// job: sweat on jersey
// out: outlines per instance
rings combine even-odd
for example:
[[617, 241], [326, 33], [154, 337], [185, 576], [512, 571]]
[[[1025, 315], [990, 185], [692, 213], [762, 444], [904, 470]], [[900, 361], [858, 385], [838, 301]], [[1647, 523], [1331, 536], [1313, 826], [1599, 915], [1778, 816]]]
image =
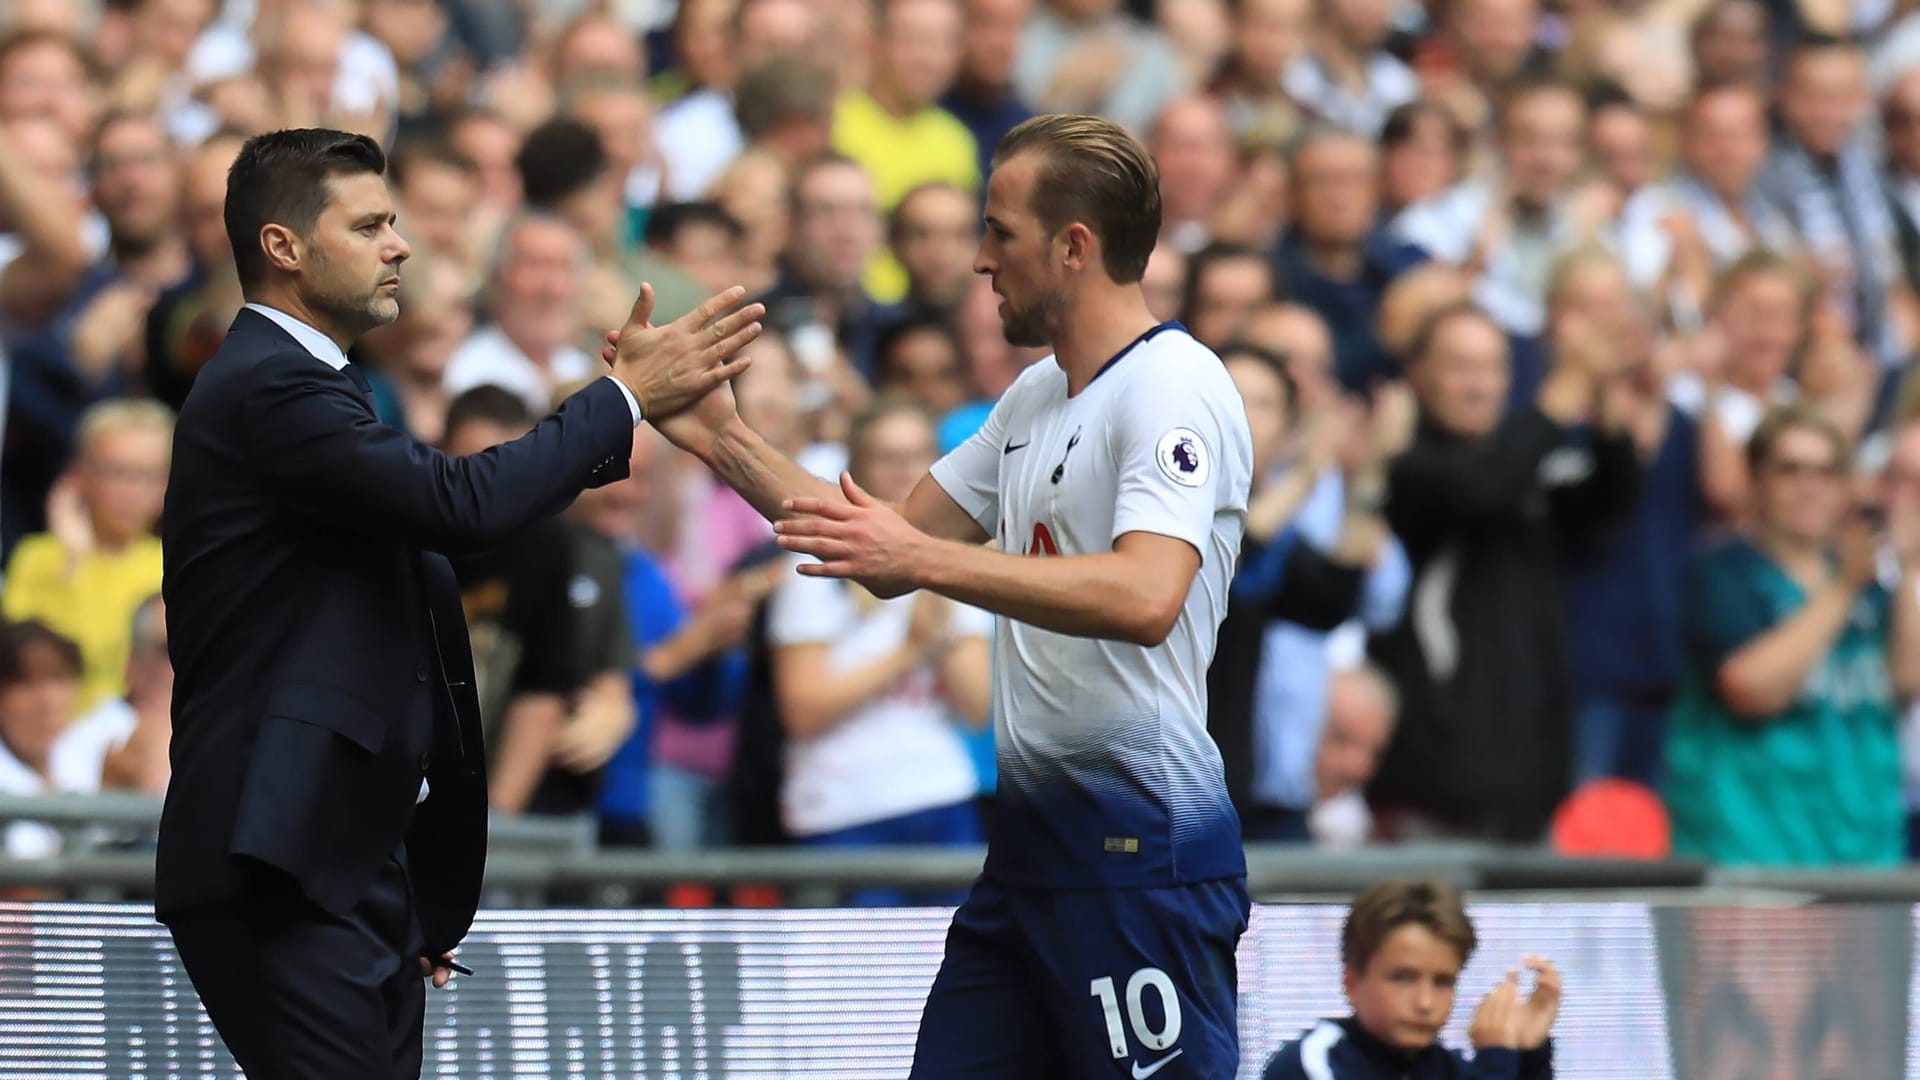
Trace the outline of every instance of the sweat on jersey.
[[1004, 884], [1044, 888], [1167, 887], [1245, 874], [1239, 824], [1226, 792], [1221, 757], [1206, 728], [1206, 679], [1240, 544], [1251, 482], [1251, 439], [1241, 398], [1219, 358], [1174, 322], [1151, 329], [1109, 361], [1078, 395], [1068, 397], [1066, 375], [1051, 356], [1027, 369], [1004, 394], [980, 430], [933, 466], [931, 476], [1007, 553], [1043, 557], [1106, 553], [1123, 533], [1143, 531], [1185, 540], [1200, 553], [1201, 565], [1170, 635], [1156, 648], [1055, 633], [1006, 618], [996, 618], [994, 705], [1000, 794], [984, 872]]
[[1524, 1051], [1498, 1048], [1479, 1051], [1471, 1059], [1436, 1042], [1412, 1055], [1398, 1050], [1371, 1035], [1353, 1019], [1323, 1020], [1273, 1056], [1263, 1072], [1261, 1080], [1553, 1080], [1551, 1039], [1539, 1049]]

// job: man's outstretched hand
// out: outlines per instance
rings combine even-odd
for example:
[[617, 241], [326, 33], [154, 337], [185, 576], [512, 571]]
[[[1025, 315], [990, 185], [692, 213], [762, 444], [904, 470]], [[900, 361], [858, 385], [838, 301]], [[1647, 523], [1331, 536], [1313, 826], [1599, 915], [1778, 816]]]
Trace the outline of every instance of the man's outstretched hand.
[[609, 346], [603, 353], [615, 375], [634, 395], [646, 420], [657, 422], [677, 414], [745, 369], [750, 360], [739, 352], [760, 334], [764, 306], [755, 302], [728, 313], [745, 297], [745, 290], [736, 286], [711, 297], [684, 317], [658, 328], [650, 322], [655, 297], [651, 285], [643, 284], [625, 326], [609, 336]]
[[788, 499], [784, 508], [791, 516], [774, 523], [779, 547], [818, 558], [820, 563], [802, 563], [797, 569], [801, 575], [855, 579], [880, 598], [902, 595], [918, 587], [915, 571], [927, 537], [890, 505], [868, 494], [843, 471], [840, 486], [846, 501], [807, 497]]

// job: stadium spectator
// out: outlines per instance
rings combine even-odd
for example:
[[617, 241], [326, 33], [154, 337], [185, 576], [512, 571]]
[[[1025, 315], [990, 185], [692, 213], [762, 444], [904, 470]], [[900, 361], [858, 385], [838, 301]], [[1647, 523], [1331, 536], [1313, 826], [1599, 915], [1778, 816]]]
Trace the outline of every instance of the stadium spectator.
[[522, 199], [521, 178], [514, 161], [521, 138], [498, 112], [482, 108], [470, 108], [447, 118], [447, 141], [457, 154], [471, 165], [477, 182], [476, 208], [498, 220], [520, 207]]
[[1910, 345], [1890, 308], [1912, 300], [1902, 285], [1894, 216], [1883, 195], [1872, 148], [1861, 125], [1873, 108], [1860, 49], [1851, 43], [1815, 39], [1796, 44], [1787, 60], [1777, 100], [1783, 133], [1774, 144], [1761, 182], [1766, 196], [1784, 211], [1801, 235], [1803, 249], [1819, 269], [1824, 289], [1823, 302], [1863, 347], [1887, 364], [1900, 363]]
[[[1613, 213], [1611, 195], [1600, 189], [1602, 198], [1575, 199], [1576, 184], [1583, 161], [1587, 121], [1585, 104], [1572, 88], [1544, 80], [1520, 84], [1504, 100], [1498, 117], [1500, 177], [1468, 180], [1435, 199], [1408, 208], [1393, 223], [1394, 234], [1439, 260], [1467, 268], [1476, 275], [1475, 300], [1510, 333], [1531, 338], [1542, 330], [1547, 272], [1556, 257], [1595, 239]], [[1458, 8], [1506, 3], [1510, 0], [1462, 0]]]
[[1233, 5], [1233, 30], [1230, 52], [1209, 89], [1224, 102], [1229, 126], [1236, 139], [1282, 146], [1300, 129], [1303, 121], [1300, 107], [1287, 93], [1282, 79], [1290, 64], [1305, 46], [1313, 0], [1243, 0]]
[[981, 236], [977, 200], [968, 192], [949, 184], [931, 183], [914, 188], [901, 199], [891, 215], [888, 230], [888, 244], [906, 275], [906, 292], [899, 308], [904, 317], [929, 316], [951, 321], [973, 284], [972, 262]]
[[1260, 251], [1236, 245], [1214, 244], [1195, 252], [1188, 261], [1187, 281], [1179, 318], [1197, 340], [1219, 351], [1240, 336], [1251, 313], [1274, 300], [1277, 292], [1272, 266]]
[[1333, 334], [1338, 379], [1348, 390], [1363, 391], [1375, 380], [1391, 374], [1373, 334], [1379, 300], [1393, 278], [1423, 259], [1423, 252], [1378, 229], [1380, 169], [1378, 152], [1366, 138], [1322, 127], [1304, 134], [1292, 147], [1289, 164], [1292, 222], [1275, 249], [1274, 260], [1282, 291], [1292, 300], [1315, 310]]
[[645, 235], [646, 245], [661, 258], [680, 268], [707, 295], [723, 291], [739, 281], [739, 254], [746, 235], [743, 227], [713, 202], [671, 204], [656, 207], [648, 217]]
[[415, 255], [400, 281], [401, 312], [395, 322], [366, 333], [352, 351], [356, 363], [364, 363], [379, 419], [425, 442], [439, 444], [450, 398], [445, 377], [452, 356], [474, 331], [469, 273], [446, 261]]
[[1446, 5], [1427, 55], [1414, 65], [1423, 75], [1423, 92], [1446, 106], [1460, 125], [1480, 138], [1491, 134], [1500, 119], [1495, 113], [1516, 85], [1526, 79], [1542, 76], [1551, 62], [1548, 51], [1541, 45], [1542, 5], [1536, 0], [1457, 0]]
[[945, 322], [923, 318], [902, 323], [890, 329], [880, 340], [874, 385], [877, 392], [895, 391], [911, 398], [938, 421], [967, 403], [970, 395], [962, 346], [956, 333]]
[[1343, 990], [1354, 1013], [1349, 1018], [1322, 1020], [1271, 1058], [1263, 1074], [1265, 1080], [1386, 1080], [1391, 1077], [1431, 1080], [1474, 1077], [1549, 1080], [1553, 1076], [1551, 1030], [1560, 1008], [1561, 977], [1550, 961], [1538, 956], [1522, 957], [1522, 964], [1537, 977], [1533, 992], [1521, 997], [1517, 968], [1510, 970], [1477, 1007], [1469, 1034], [1475, 1053], [1470, 1060], [1438, 1041], [1453, 1008], [1460, 977], [1479, 943], [1458, 891], [1443, 883], [1389, 880], [1360, 893], [1351, 905], [1342, 933]]
[[791, 187], [789, 170], [777, 159], [766, 153], [749, 152], [742, 154], [716, 182], [712, 196], [715, 203], [744, 228], [744, 240], [739, 252], [741, 265], [739, 282], [754, 296], [766, 292], [779, 280], [780, 262], [789, 242], [791, 221]]
[[[981, 843], [985, 836], [973, 804], [976, 774], [953, 721], [982, 726], [989, 711], [991, 614], [927, 594], [878, 600], [854, 583], [788, 574], [769, 600], [767, 635], [772, 654], [773, 691], [788, 735], [782, 810], [786, 830], [804, 844], [833, 847]], [[882, 397], [854, 421], [848, 470], [879, 499], [901, 500], [937, 458], [932, 421], [914, 402]], [[914, 899], [896, 890], [862, 889], [850, 899], [859, 906], [896, 906]]]
[[1881, 115], [1884, 123], [1888, 155], [1886, 182], [1904, 279], [1911, 290], [1920, 282], [1920, 69], [1902, 75], [1886, 94]]
[[1599, 178], [1611, 187], [1615, 197], [1622, 206], [1654, 181], [1657, 165], [1651, 119], [1637, 102], [1621, 92], [1595, 96], [1587, 131], [1587, 156]]
[[1391, 679], [1377, 666], [1363, 661], [1356, 667], [1335, 669], [1328, 681], [1326, 715], [1314, 760], [1315, 803], [1306, 823], [1315, 846], [1336, 850], [1357, 848], [1373, 840], [1373, 819], [1364, 794], [1393, 735], [1398, 718], [1399, 698]]
[[643, 230], [647, 210], [659, 201], [664, 180], [663, 167], [652, 133], [654, 106], [638, 83], [600, 79], [569, 79], [561, 110], [596, 131], [609, 163], [610, 182], [619, 188], [626, 213], [618, 235], [622, 247], [630, 247]]
[[792, 175], [791, 236], [780, 281], [763, 298], [771, 325], [789, 330], [812, 325], [828, 328], [862, 374], [870, 372], [879, 309], [862, 284], [863, 268], [881, 240], [882, 228], [873, 182], [861, 167], [852, 160], [830, 153], [803, 166]]
[[[52, 753], [59, 736], [74, 720], [82, 673], [82, 661], [78, 646], [36, 620], [0, 624], [0, 792], [13, 796], [97, 790], [99, 775], [88, 773], [83, 755], [57, 757]], [[60, 853], [60, 834], [48, 825], [32, 821], [14, 821], [0, 835], [0, 849], [10, 858], [42, 858]]]
[[734, 84], [741, 75], [780, 55], [820, 55], [818, 50], [826, 41], [820, 7], [807, 0], [739, 0], [732, 16], [732, 33], [723, 56], [711, 59], [703, 84], [664, 107], [655, 126], [656, 144], [665, 161], [666, 197], [679, 202], [702, 198], [745, 146], [735, 111]]
[[791, 170], [831, 148], [834, 129], [835, 91], [832, 73], [807, 56], [777, 56], [745, 73], [736, 95], [735, 110], [745, 145], [743, 153], [757, 150], [769, 154]]
[[31, 116], [0, 120], [0, 312], [10, 327], [37, 326], [62, 305], [89, 266], [105, 248], [104, 223], [87, 208], [84, 192], [77, 186], [82, 160], [77, 144], [71, 143], [51, 118]]
[[95, 790], [124, 790], [164, 796], [171, 772], [169, 753], [173, 672], [168, 653], [164, 603], [157, 594], [140, 603], [131, 620], [131, 640], [125, 678], [126, 694], [103, 702], [74, 721], [57, 739], [52, 751], [56, 774], [94, 777]]
[[[1920, 425], [1910, 414], [1898, 418], [1888, 437], [1887, 461], [1879, 476], [1872, 504], [1890, 519], [1897, 516], [1906, 521], [1920, 509]], [[1903, 703], [1900, 739], [1903, 784], [1907, 814], [1907, 860], [1920, 859], [1920, 700], [1909, 699]], [[1877, 569], [1878, 582], [1896, 595], [1902, 570], [1896, 553], [1889, 550], [1883, 541]], [[1869, 455], [1864, 447], [1859, 456], [1863, 459]]]
[[38, 619], [81, 649], [84, 670], [78, 708], [84, 710], [124, 693], [131, 618], [138, 604], [161, 589], [161, 545], [156, 533], [166, 491], [174, 419], [172, 412], [155, 401], [135, 399], [102, 401], [82, 415], [76, 439], [79, 453], [70, 474], [49, 496], [49, 531], [24, 538], [11, 555], [0, 597], [0, 614], [11, 620]]
[[1706, 498], [1715, 515], [1732, 520], [1749, 510], [1749, 472], [1744, 447], [1768, 409], [1791, 402], [1799, 392], [1788, 373], [1806, 338], [1815, 300], [1815, 287], [1797, 265], [1767, 251], [1756, 251], [1737, 261], [1719, 277], [1709, 308], [1719, 347], [1710, 342], [1704, 362], [1675, 381], [1674, 398], [1697, 415], [1702, 427], [1701, 455]]
[[1420, 90], [1418, 78], [1409, 67], [1384, 49], [1392, 10], [1387, 0], [1315, 0], [1318, 33], [1310, 35], [1308, 49], [1295, 55], [1285, 69], [1283, 85], [1289, 95], [1313, 119], [1370, 139], [1378, 135], [1391, 111], [1416, 99]]
[[1239, 562], [1209, 675], [1209, 726], [1227, 764], [1228, 787], [1248, 839], [1304, 842], [1314, 794], [1313, 760], [1326, 710], [1329, 669], [1327, 633], [1356, 616], [1382, 630], [1397, 620], [1408, 577], [1406, 558], [1388, 534], [1379, 513], [1385, 462], [1403, 450], [1412, 422], [1410, 403], [1376, 427], [1338, 399], [1307, 413], [1285, 362], [1276, 354], [1244, 344], [1224, 349], [1221, 356], [1243, 397], [1254, 442], [1254, 485]]
[[106, 116], [88, 148], [93, 201], [108, 224], [108, 253], [76, 279], [37, 325], [17, 326], [9, 341], [11, 372], [8, 407], [6, 468], [0, 486], [5, 502], [0, 528], [10, 545], [22, 535], [45, 527], [44, 505], [48, 494], [72, 453], [79, 416], [91, 404], [126, 392], [138, 364], [146, 316], [158, 292], [184, 278], [189, 270], [188, 250], [179, 230], [180, 172], [167, 135], [153, 119], [124, 113]]
[[1623, 264], [1601, 249], [1583, 249], [1560, 262], [1549, 288], [1549, 335], [1556, 364], [1583, 351], [1594, 357], [1584, 363], [1623, 374], [1615, 392], [1635, 400], [1627, 427], [1642, 465], [1641, 494], [1630, 516], [1617, 528], [1567, 539], [1567, 612], [1577, 638], [1570, 652], [1573, 693], [1573, 785], [1611, 776], [1657, 788], [1662, 770], [1665, 718], [1679, 691], [1684, 662], [1685, 570], [1708, 516], [1701, 478], [1698, 423], [1666, 400], [1674, 349], [1657, 347], [1646, 308], [1631, 288]]
[[[1688, 628], [1690, 663], [1684, 692], [1670, 719], [1666, 797], [1673, 817], [1675, 853], [1731, 864], [1791, 865], [1893, 864], [1905, 856], [1906, 835], [1897, 734], [1896, 699], [1920, 693], [1920, 611], [1913, 610], [1920, 567], [1920, 510], [1911, 499], [1893, 502], [1884, 521], [1860, 509], [1849, 492], [1847, 443], [1830, 421], [1802, 405], [1769, 412], [1747, 444], [1753, 506], [1749, 529], [1701, 556], [1694, 569]], [[1882, 529], [1900, 567], [1897, 588], [1890, 590], [1876, 579]]]
[[475, 239], [470, 212], [479, 192], [476, 171], [472, 164], [445, 142], [417, 141], [398, 145], [390, 156], [390, 183], [395, 187], [400, 227], [414, 246], [415, 257], [436, 256], [464, 268], [473, 267]]
[[652, 843], [650, 774], [656, 717], [662, 701], [699, 692], [697, 677], [688, 677], [709, 660], [739, 644], [770, 581], [765, 574], [722, 583], [698, 608], [688, 612], [676, 594], [659, 557], [645, 546], [645, 517], [651, 504], [669, 493], [658, 486], [665, 443], [650, 428], [636, 431], [628, 480], [583, 492], [575, 504], [579, 521], [618, 548], [622, 562], [620, 591], [635, 651], [630, 670], [635, 722], [631, 732], [607, 761], [597, 806], [601, 843], [624, 846], [646, 846]]
[[1171, 102], [1155, 116], [1148, 140], [1149, 150], [1159, 162], [1165, 162], [1161, 179], [1163, 215], [1161, 243], [1190, 256], [1207, 245], [1212, 238], [1212, 218], [1235, 184], [1237, 169], [1234, 147], [1223, 104], [1209, 95], [1192, 95]]
[[510, 221], [502, 231], [492, 265], [488, 295], [488, 324], [468, 337], [449, 357], [443, 382], [447, 394], [456, 396], [478, 386], [497, 386], [517, 394], [531, 413], [537, 404], [543, 413], [557, 387], [596, 375], [596, 361], [576, 346], [585, 331], [578, 304], [588, 260], [585, 244], [574, 225], [547, 212], [527, 211]]
[[1041, 113], [1094, 113], [1111, 119], [1134, 132], [1146, 132], [1154, 117], [1186, 88], [1180, 56], [1171, 41], [1157, 28], [1128, 16], [1118, 0], [1041, 0], [1035, 15], [1025, 24], [1013, 71], [1014, 86], [1020, 97]]
[[1142, 283], [1148, 299], [1149, 309], [1156, 317], [1166, 321], [1174, 319], [1178, 314], [1187, 274], [1187, 256], [1170, 245], [1157, 245], [1149, 260], [1147, 272]]
[[217, 133], [187, 154], [184, 162], [181, 225], [191, 259], [191, 270], [184, 279], [160, 292], [146, 316], [144, 339], [144, 378], [147, 391], [176, 411], [184, 401], [196, 374], [218, 348], [243, 301], [223, 218], [227, 174], [244, 140], [230, 133]]
[[1462, 179], [1469, 149], [1467, 137], [1448, 111], [1431, 101], [1419, 100], [1398, 107], [1387, 115], [1379, 137], [1381, 167], [1380, 212], [1383, 219], [1390, 220], [1410, 206], [1438, 197]]
[[[548, 771], [571, 697], [583, 687], [582, 654], [576, 643], [577, 623], [568, 598], [572, 576], [570, 531], [560, 519], [546, 518], [527, 526], [487, 551], [451, 559], [468, 618], [482, 718], [489, 755], [488, 790], [491, 806], [506, 813], [539, 812], [534, 800]], [[449, 406], [442, 445], [454, 457], [474, 454], [522, 436], [533, 426], [533, 413], [519, 394], [484, 383], [457, 395]]]
[[1241, 336], [1244, 343], [1268, 350], [1284, 359], [1286, 369], [1299, 396], [1300, 413], [1310, 414], [1336, 406], [1342, 391], [1335, 374], [1334, 340], [1326, 322], [1314, 308], [1298, 303], [1271, 303], [1254, 310], [1249, 316]]
[[1715, 0], [1695, 17], [1690, 36], [1692, 59], [1698, 86], [1742, 85], [1763, 91], [1771, 77], [1770, 43], [1773, 36], [1771, 8], [1760, 0]]
[[0, 39], [0, 122], [11, 124], [22, 119], [37, 118], [52, 120], [74, 148], [83, 147], [93, 135], [102, 101], [88, 58], [74, 38], [53, 28], [19, 27]]
[[1688, 102], [1682, 113], [1678, 163], [1666, 179], [1624, 207], [1618, 233], [1620, 250], [1639, 288], [1656, 288], [1664, 275], [1686, 291], [1683, 297], [1666, 297], [1668, 302], [1690, 305], [1679, 318], [1695, 317], [1712, 289], [1711, 277], [1757, 247], [1790, 254], [1799, 243], [1792, 221], [1760, 192], [1758, 181], [1769, 154], [1767, 103], [1762, 93], [1748, 84], [1707, 85]]
[[1570, 743], [1569, 632], [1563, 607], [1561, 557], [1568, 538], [1589, 536], [1622, 520], [1633, 505], [1639, 472], [1615, 373], [1584, 353], [1561, 356], [1542, 387], [1537, 404], [1506, 416], [1509, 362], [1506, 338], [1486, 313], [1455, 307], [1430, 318], [1410, 357], [1408, 375], [1420, 403], [1420, 427], [1411, 448], [1390, 466], [1386, 516], [1416, 569], [1404, 616], [1391, 632], [1372, 638], [1371, 652], [1403, 693], [1402, 721], [1370, 793], [1382, 811], [1382, 830], [1400, 838], [1445, 837], [1537, 842], [1567, 786]]
[[879, 207], [888, 212], [911, 189], [930, 182], [945, 182], [972, 192], [981, 184], [977, 147], [970, 132], [935, 102], [951, 88], [960, 67], [962, 16], [959, 0], [885, 0], [880, 4], [876, 60], [870, 88], [841, 95], [833, 117], [833, 148], [865, 169], [873, 182]]
[[967, 128], [976, 144], [978, 176], [987, 176], [993, 151], [1004, 135], [1033, 114], [1029, 107], [1016, 93], [1013, 86], [1014, 67], [1023, 29], [1034, 8], [1034, 0], [965, 0], [959, 71], [939, 104]]

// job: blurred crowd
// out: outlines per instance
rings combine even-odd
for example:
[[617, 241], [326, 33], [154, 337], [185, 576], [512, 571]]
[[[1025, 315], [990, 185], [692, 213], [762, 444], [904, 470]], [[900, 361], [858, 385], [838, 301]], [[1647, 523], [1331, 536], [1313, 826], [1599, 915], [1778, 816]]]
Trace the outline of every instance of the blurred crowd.
[[[599, 345], [650, 281], [662, 321], [736, 282], [766, 302], [768, 328], [736, 390], [745, 421], [812, 470], [897, 499], [937, 456], [970, 436], [1034, 353], [1005, 343], [990, 285], [972, 272], [984, 182], [998, 138], [1038, 112], [1101, 112], [1136, 131], [1160, 163], [1165, 228], [1144, 280], [1152, 306], [1220, 353], [1246, 399], [1257, 464], [1246, 538], [1210, 681], [1212, 725], [1249, 838], [1324, 846], [1455, 838], [1762, 864], [1896, 863], [1908, 857], [1909, 807], [1920, 808], [1920, 735], [1902, 735], [1920, 684], [1920, 386], [1906, 377], [1920, 340], [1920, 3], [1909, 0], [104, 0], [0, 2], [0, 353], [7, 369], [0, 465], [0, 792], [165, 788], [169, 687], [158, 539], [173, 416], [241, 303], [221, 211], [227, 168], [249, 134], [313, 124], [366, 132], [388, 148], [400, 232], [409, 239], [400, 318], [355, 347], [384, 421], [459, 455], [517, 437], [597, 371]], [[796, 576], [761, 517], [645, 426], [636, 434], [631, 477], [489, 551], [458, 558], [501, 812], [597, 815], [603, 842], [681, 850], [727, 844], [977, 842], [994, 788], [987, 615], [927, 595], [880, 601], [855, 586]], [[8, 851], [44, 853], [58, 837], [17, 824]]]

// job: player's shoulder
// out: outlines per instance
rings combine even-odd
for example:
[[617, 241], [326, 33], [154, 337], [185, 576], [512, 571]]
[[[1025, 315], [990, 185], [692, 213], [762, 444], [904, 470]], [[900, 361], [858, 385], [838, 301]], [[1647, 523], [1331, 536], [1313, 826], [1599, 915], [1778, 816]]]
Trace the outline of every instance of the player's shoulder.
[[1184, 326], [1176, 322], [1160, 324], [1138, 346], [1137, 363], [1127, 365], [1130, 381], [1162, 391], [1210, 396], [1227, 395], [1229, 400], [1238, 401], [1238, 393], [1218, 354], [1192, 336]]

